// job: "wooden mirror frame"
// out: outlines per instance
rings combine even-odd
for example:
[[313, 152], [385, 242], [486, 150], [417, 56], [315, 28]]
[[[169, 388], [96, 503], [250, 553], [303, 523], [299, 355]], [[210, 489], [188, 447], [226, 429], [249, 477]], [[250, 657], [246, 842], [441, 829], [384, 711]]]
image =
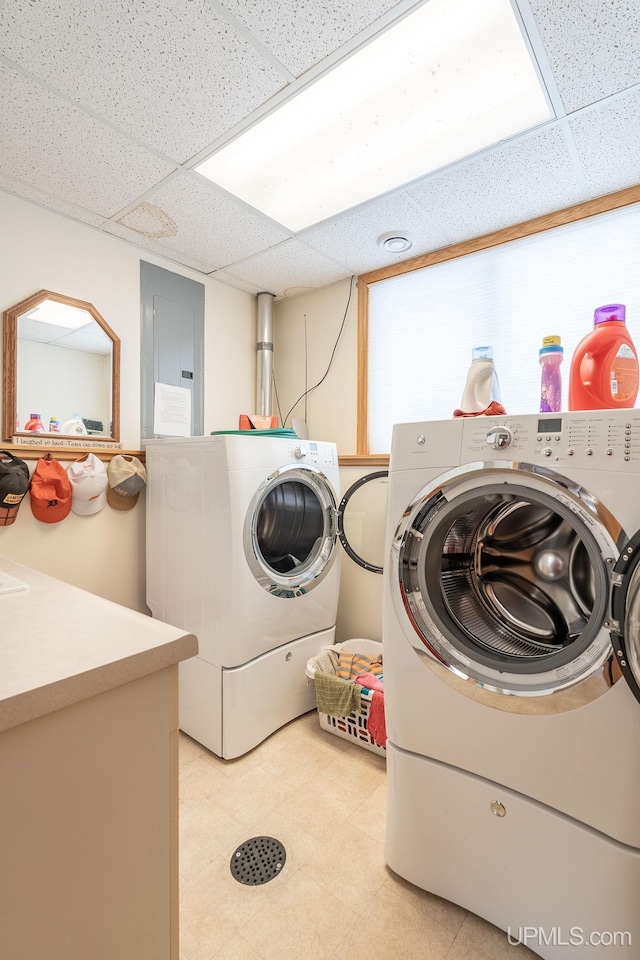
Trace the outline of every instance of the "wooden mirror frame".
[[120, 340], [91, 303], [46, 290], [41, 290], [3, 312], [3, 413], [2, 436], [4, 441], [11, 441], [12, 437], [25, 432], [15, 430], [17, 410], [17, 327], [19, 317], [26, 313], [44, 301], [49, 300], [86, 311], [95, 320], [112, 342], [111, 418], [111, 435], [107, 437], [94, 437], [94, 446], [103, 442], [106, 447], [120, 439]]

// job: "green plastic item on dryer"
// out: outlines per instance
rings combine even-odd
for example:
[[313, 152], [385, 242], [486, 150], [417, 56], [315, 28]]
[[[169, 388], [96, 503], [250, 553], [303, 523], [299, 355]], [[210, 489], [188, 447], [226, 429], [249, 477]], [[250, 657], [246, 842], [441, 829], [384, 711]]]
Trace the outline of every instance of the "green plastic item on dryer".
[[237, 435], [259, 437], [257, 436], [284, 437], [300, 439], [294, 430], [290, 428], [269, 428], [269, 429], [237, 430], [226, 430], [212, 431], [210, 435]]

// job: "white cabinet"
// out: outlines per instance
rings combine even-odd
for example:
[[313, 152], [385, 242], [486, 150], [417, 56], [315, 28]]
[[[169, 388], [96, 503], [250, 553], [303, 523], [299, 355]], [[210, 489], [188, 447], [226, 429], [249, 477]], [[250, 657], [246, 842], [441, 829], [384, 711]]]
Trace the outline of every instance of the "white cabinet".
[[195, 638], [169, 626], [0, 559], [0, 569], [30, 583], [30, 591], [0, 598], [0, 829], [0, 953], [5, 960], [178, 960], [177, 707], [177, 662], [196, 653]]

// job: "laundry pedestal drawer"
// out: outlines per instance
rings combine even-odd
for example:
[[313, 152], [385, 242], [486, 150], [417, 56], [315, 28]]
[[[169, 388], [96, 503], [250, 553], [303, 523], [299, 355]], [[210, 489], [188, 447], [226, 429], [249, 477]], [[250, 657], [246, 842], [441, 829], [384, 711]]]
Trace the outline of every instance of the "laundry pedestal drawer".
[[510, 789], [448, 765], [400, 749], [387, 742], [388, 796], [385, 860], [393, 871], [415, 885], [465, 908], [505, 930], [512, 942], [522, 941], [544, 960], [572, 960], [583, 953], [592, 960], [636, 960], [640, 941], [640, 917], [637, 904], [640, 885], [640, 852]]

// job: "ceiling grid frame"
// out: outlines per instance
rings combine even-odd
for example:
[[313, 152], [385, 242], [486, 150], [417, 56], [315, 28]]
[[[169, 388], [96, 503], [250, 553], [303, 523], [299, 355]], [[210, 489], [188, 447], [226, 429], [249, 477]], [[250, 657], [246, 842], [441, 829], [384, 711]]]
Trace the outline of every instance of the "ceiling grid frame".
[[[640, 176], [631, 160], [640, 144], [637, 119], [640, 108], [640, 84], [632, 82], [640, 73], [640, 5], [624, 0], [612, 0], [603, 13], [599, 0], [563, 0], [561, 12], [552, 0], [509, 0], [533, 54], [556, 118], [297, 232], [286, 230], [238, 199], [211, 184], [211, 194], [194, 191], [200, 199], [187, 202], [175, 221], [176, 237], [153, 238], [117, 224], [121, 219], [140, 222], [158, 194], [162, 197], [189, 172], [203, 158], [348, 57], [426, 1], [403, 0], [351, 35], [336, 31], [324, 57], [297, 76], [278, 59], [277, 46], [285, 35], [303, 52], [306, 37], [297, 35], [293, 15], [269, 47], [233, 12], [234, 0], [196, 0], [193, 10], [210, 9], [215, 16], [191, 22], [211, 28], [225, 21], [229, 71], [234, 69], [233, 49], [251, 48], [267, 74], [280, 77], [282, 85], [263, 100], [184, 159], [177, 159], [144, 137], [143, 117], [124, 109], [115, 117], [78, 100], [23, 65], [7, 25], [18, 22], [23, 43], [28, 43], [32, 11], [28, 0], [0, 0], [0, 65], [43, 92], [10, 144], [0, 143], [0, 189], [161, 256], [249, 292], [268, 287], [279, 300], [380, 268], [383, 256], [391, 266], [399, 257], [381, 253], [377, 237], [391, 230], [406, 230], [413, 241], [412, 256], [461, 240], [451, 223], [467, 221], [467, 239], [554, 211], [573, 202], [578, 188], [583, 201], [638, 184]], [[70, 174], [57, 190], [55, 176], [39, 176], [48, 169], [45, 149], [48, 119], [44, 113], [48, 96], [55, 99], [68, 126], [74, 109], [87, 118], [87, 130], [99, 130], [104, 142], [130, 144], [119, 161], [115, 151], [111, 160], [114, 198], [116, 182], [142, 183], [117, 164], [145, 159], [149, 170], [162, 163], [165, 171], [105, 217], [105, 203], [87, 206], [88, 198], [101, 196], [104, 171], [98, 164], [77, 178]], [[517, 157], [525, 158], [521, 182], [526, 185], [528, 163], [545, 165], [548, 182], [534, 176], [520, 202], [501, 202], [497, 222], [481, 212], [467, 217], [469, 198], [465, 186], [508, 198]], [[72, 23], [67, 50], [81, 49], [84, 35], [71, 14], [77, 8], [91, 24], [91, 0], [43, 0], [38, 9], [45, 17], [59, 13]], [[199, 242], [193, 232], [209, 208], [213, 219], [225, 210], [230, 256], [220, 255], [212, 262], [205, 232]], [[592, 153], [608, 132], [621, 143], [620, 161], [609, 170], [593, 162]], [[212, 124], [229, 115], [225, 100], [233, 85], [224, 90], [201, 88]], [[0, 126], [13, 131], [16, 111], [7, 93], [0, 91]], [[199, 48], [176, 34], [180, 20], [167, 16], [167, 50], [171, 53], [174, 34], [185, 52]], [[349, 23], [350, 0], [325, 0], [333, 18]], [[165, 0], [140, 0], [139, 9], [161, 16]], [[73, 147], [64, 124], [56, 128], [59, 145]], [[191, 68], [189, 62], [173, 61], [175, 79]], [[580, 77], [592, 74], [597, 78], [582, 94]], [[14, 158], [28, 146], [32, 152], [20, 166]], [[618, 64], [610, 52], [621, 45], [625, 60]], [[251, 234], [261, 237], [259, 250], [251, 245]], [[229, 73], [237, 85], [246, 81], [240, 74]], [[170, 8], [187, 7], [185, 0], [174, 0]], [[26, 161], [40, 149], [41, 155], [32, 166]], [[570, 111], [566, 111], [562, 93], [570, 96]], [[291, 13], [289, 4], [279, 4], [279, 12]], [[214, 76], [199, 64], [200, 77]], [[82, 76], [82, 83], [92, 84], [92, 73]], [[446, 216], [447, 200], [456, 217]], [[233, 259], [233, 251], [253, 251]], [[571, 57], [561, 55], [568, 42]], [[95, 190], [88, 189], [88, 177], [93, 178]], [[247, 104], [256, 91], [246, 90]], [[296, 0], [300, 8], [313, 0]]]

